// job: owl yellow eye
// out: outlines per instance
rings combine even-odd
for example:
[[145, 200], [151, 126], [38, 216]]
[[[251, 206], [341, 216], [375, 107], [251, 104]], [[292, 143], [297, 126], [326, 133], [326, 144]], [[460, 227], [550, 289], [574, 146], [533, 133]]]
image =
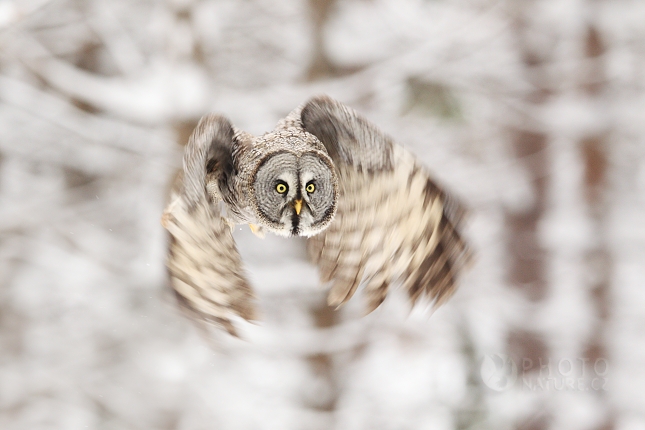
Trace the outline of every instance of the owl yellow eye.
[[281, 194], [285, 194], [287, 191], [287, 185], [283, 183], [278, 183], [276, 186], [276, 191]]
[[312, 183], [308, 183], [310, 184], [307, 184], [306, 188], [305, 188], [308, 193], [313, 193], [315, 190], [315, 185]]

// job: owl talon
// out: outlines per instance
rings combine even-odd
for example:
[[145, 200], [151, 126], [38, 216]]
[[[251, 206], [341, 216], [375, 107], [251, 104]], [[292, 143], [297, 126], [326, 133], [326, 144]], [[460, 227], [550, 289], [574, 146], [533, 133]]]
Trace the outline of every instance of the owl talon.
[[249, 224], [249, 227], [253, 233], [253, 234], [262, 239], [265, 237], [265, 233], [264, 229], [260, 226], [253, 224]]

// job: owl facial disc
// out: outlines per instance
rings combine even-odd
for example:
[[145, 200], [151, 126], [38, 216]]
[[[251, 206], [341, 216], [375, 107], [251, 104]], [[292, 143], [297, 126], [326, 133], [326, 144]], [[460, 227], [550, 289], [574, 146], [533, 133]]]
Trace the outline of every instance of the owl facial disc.
[[313, 151], [300, 154], [287, 151], [281, 151], [268, 155], [260, 164], [254, 176], [253, 185], [256, 211], [259, 224], [278, 235], [287, 236], [311, 236], [320, 232], [327, 227], [335, 215], [337, 196], [337, 180], [331, 160], [323, 152]]

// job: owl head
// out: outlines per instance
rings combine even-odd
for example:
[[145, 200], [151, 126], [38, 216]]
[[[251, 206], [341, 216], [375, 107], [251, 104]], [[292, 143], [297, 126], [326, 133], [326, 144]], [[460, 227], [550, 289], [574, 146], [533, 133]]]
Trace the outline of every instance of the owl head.
[[251, 179], [251, 189], [257, 218], [259, 223], [271, 232], [283, 236], [312, 236], [324, 230], [332, 220], [336, 212], [338, 192], [338, 181], [333, 162], [318, 139], [313, 135], [301, 130], [282, 130], [277, 132], [268, 133], [260, 137], [255, 147], [265, 148]]

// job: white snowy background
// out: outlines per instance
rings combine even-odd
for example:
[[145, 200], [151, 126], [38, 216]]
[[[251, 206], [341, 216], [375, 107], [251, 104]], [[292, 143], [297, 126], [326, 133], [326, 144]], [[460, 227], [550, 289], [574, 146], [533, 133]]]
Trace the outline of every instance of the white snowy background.
[[[645, 430], [645, 2], [637, 0], [0, 0], [0, 428], [10, 430], [75, 429], [276, 429], [403, 430], [484, 429]], [[421, 306], [411, 312], [403, 294], [393, 294], [375, 313], [363, 318], [360, 294], [339, 311], [328, 308], [314, 268], [306, 259], [304, 242], [271, 237], [259, 241], [245, 227], [235, 234], [259, 299], [262, 319], [257, 325], [242, 325], [243, 340], [201, 331], [176, 309], [164, 268], [166, 236], [159, 222], [170, 182], [180, 164], [182, 146], [199, 117], [209, 111], [224, 113], [239, 127], [258, 134], [271, 129], [279, 118], [314, 94], [326, 93], [352, 106], [418, 155], [439, 180], [471, 207], [466, 232], [478, 256], [452, 300], [432, 315]]]

